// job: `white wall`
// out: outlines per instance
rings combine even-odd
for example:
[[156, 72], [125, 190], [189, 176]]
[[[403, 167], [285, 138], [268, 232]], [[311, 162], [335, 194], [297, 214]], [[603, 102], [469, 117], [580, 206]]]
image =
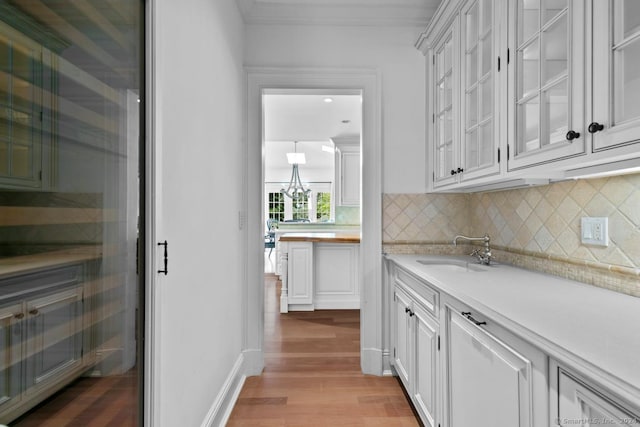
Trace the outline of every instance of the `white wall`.
[[425, 193], [425, 58], [414, 46], [421, 28], [321, 26], [317, 25], [293, 26], [247, 25], [244, 62], [249, 66], [266, 67], [334, 68], [364, 68], [380, 70], [382, 77], [382, 93], [383, 193]]
[[[238, 215], [244, 205], [246, 158], [243, 139], [245, 125], [242, 106], [244, 97], [243, 50], [244, 27], [234, 0], [157, 0], [152, 2], [155, 39], [154, 60], [154, 147], [156, 170], [153, 199], [156, 211], [155, 240], [169, 242], [169, 272], [168, 276], [153, 274], [151, 287], [158, 302], [154, 316], [155, 362], [152, 379], [154, 416], [151, 421], [154, 426], [200, 426], [206, 421], [218, 425], [213, 416], [215, 403], [233, 369], [242, 359], [242, 294], [246, 253], [246, 231], [239, 228]], [[157, 267], [162, 268], [161, 251], [155, 249]]]

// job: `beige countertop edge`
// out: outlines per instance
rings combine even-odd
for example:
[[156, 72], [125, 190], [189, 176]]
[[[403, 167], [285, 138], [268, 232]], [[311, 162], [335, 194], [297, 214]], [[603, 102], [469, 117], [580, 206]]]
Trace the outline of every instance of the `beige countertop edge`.
[[338, 233], [316, 232], [305, 232], [301, 233], [286, 233], [281, 235], [279, 239], [282, 242], [311, 242], [334, 243], [360, 243], [360, 235], [351, 233]]

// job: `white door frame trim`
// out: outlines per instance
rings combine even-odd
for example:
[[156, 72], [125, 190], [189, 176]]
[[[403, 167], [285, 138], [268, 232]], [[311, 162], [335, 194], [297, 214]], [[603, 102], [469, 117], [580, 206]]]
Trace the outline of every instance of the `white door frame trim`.
[[362, 138], [362, 180], [360, 274], [361, 314], [361, 368], [365, 374], [382, 375], [383, 371], [382, 336], [383, 332], [382, 295], [381, 231], [382, 227], [381, 106], [381, 74], [375, 69], [344, 69], [276, 68], [247, 67], [247, 103], [246, 107], [247, 127], [246, 151], [247, 155], [247, 257], [246, 262], [247, 280], [244, 291], [246, 307], [243, 329], [243, 345], [247, 375], [260, 375], [264, 366], [264, 250], [262, 245], [264, 216], [263, 209], [264, 156], [262, 96], [264, 90], [277, 89], [350, 89], [361, 90], [363, 95]]

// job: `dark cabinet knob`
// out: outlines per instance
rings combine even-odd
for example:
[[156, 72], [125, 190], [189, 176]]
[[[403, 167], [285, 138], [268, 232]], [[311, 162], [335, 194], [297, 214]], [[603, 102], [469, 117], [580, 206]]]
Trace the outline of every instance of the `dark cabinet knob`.
[[411, 311], [408, 307], [405, 307], [405, 313], [407, 313]]
[[604, 125], [596, 122], [592, 122], [588, 127], [588, 131], [593, 134], [604, 129]]
[[451, 172], [450, 170], [451, 175], [455, 175], [457, 172], [456, 171], [452, 169]]
[[461, 173], [465, 170], [462, 168], [458, 167], [457, 169], [457, 173]]
[[580, 137], [580, 133], [579, 133], [572, 130], [568, 131], [566, 135], [566, 139], [569, 141], [571, 141]]
[[39, 310], [36, 308], [35, 308], [31, 310], [30, 309], [29, 314], [33, 315], [37, 315], [39, 314]]
[[24, 314], [22, 313], [17, 313], [13, 316], [17, 319], [21, 319], [24, 318]]
[[412, 317], [416, 314], [412, 311], [409, 312], [410, 317]]

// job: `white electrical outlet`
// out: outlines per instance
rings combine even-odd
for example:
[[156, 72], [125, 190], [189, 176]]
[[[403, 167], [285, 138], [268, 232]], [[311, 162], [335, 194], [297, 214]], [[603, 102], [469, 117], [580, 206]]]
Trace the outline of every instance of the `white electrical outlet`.
[[608, 234], [608, 217], [582, 217], [581, 224], [581, 242], [584, 244], [600, 246], [608, 246], [609, 241]]

